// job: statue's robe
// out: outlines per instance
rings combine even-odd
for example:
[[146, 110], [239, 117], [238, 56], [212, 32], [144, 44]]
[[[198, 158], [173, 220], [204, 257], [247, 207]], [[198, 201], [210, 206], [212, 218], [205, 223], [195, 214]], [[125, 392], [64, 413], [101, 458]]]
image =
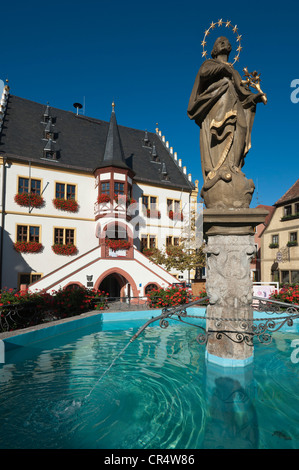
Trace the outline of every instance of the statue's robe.
[[200, 146], [201, 160], [204, 182], [204, 188], [207, 189], [215, 184], [220, 179], [225, 179], [233, 173], [239, 172], [244, 163], [244, 159], [251, 146], [251, 134], [256, 108], [256, 98], [261, 94], [255, 94], [245, 88], [241, 83], [241, 76], [233, 67], [216, 59], [209, 59], [204, 62], [198, 72], [190, 98], [187, 113], [190, 119], [194, 120], [200, 128]]

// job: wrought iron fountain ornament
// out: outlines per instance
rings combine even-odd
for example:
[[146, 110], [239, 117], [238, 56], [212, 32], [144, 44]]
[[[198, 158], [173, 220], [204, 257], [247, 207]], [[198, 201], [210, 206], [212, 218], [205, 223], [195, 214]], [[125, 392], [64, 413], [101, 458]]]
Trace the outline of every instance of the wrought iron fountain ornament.
[[[240, 343], [244, 342], [249, 346], [254, 346], [255, 338], [259, 343], [268, 344], [272, 343], [272, 333], [276, 332], [286, 325], [291, 328], [294, 324], [294, 321], [299, 319], [299, 305], [291, 305], [287, 303], [262, 298], [253, 296], [253, 308], [255, 311], [262, 312], [268, 315], [280, 315], [273, 318], [266, 317], [249, 320], [230, 318], [224, 318], [209, 317], [205, 315], [189, 315], [186, 309], [196, 306], [200, 306], [208, 301], [208, 297], [175, 307], [164, 307], [161, 314], [147, 321], [130, 340], [130, 343], [137, 339], [144, 330], [153, 323], [159, 321], [160, 328], [167, 328], [170, 320], [178, 321], [182, 323], [190, 325], [200, 330], [195, 340], [201, 345], [205, 345], [209, 337], [213, 335], [218, 340], [225, 336], [235, 343]], [[188, 322], [187, 319], [196, 319], [201, 321], [212, 320], [214, 325], [217, 329], [206, 328], [201, 325]], [[228, 321], [232, 325], [232, 329], [228, 331], [227, 326]], [[223, 327], [226, 322], [226, 328]]]

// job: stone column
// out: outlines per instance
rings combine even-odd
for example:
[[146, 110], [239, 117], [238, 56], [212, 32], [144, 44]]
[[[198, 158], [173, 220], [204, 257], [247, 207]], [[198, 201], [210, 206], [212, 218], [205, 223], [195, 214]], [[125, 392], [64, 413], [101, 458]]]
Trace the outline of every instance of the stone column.
[[207, 360], [225, 366], [243, 366], [252, 361], [253, 357], [252, 330], [253, 313], [252, 306], [252, 283], [250, 269], [250, 264], [255, 252], [254, 234], [256, 225], [262, 222], [267, 214], [265, 210], [257, 209], [227, 210], [220, 213], [215, 210], [208, 209], [204, 211], [204, 231], [207, 242], [206, 250], [206, 271], [207, 275], [206, 288], [210, 300], [207, 309], [207, 321], [206, 328], [208, 335], [206, 354]]

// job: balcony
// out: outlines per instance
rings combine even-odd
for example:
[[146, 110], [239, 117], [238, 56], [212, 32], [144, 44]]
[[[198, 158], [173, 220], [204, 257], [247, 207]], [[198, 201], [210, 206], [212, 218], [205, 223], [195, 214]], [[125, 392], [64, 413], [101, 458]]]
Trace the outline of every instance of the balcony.
[[94, 205], [94, 212], [96, 220], [97, 218], [109, 216], [110, 217], [121, 218], [129, 220], [134, 215], [137, 208], [137, 204], [135, 200], [131, 198], [128, 198], [124, 195], [120, 195], [116, 196], [112, 199], [107, 195], [104, 194], [99, 196], [97, 201]]
[[128, 258], [133, 259], [133, 246], [132, 242], [125, 239], [111, 239], [107, 238], [101, 241], [101, 258]]

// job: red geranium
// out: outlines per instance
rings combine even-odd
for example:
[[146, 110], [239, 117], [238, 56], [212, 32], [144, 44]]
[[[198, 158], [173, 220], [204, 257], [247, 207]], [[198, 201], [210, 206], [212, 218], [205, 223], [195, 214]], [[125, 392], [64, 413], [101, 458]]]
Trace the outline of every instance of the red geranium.
[[52, 249], [56, 254], [69, 256], [77, 253], [77, 248], [75, 245], [69, 244], [54, 244], [53, 246], [52, 244]]
[[122, 239], [106, 239], [105, 242], [107, 246], [111, 249], [115, 251], [120, 249], [121, 250], [126, 250], [130, 248], [131, 247], [131, 243], [126, 240]]
[[182, 222], [183, 218], [183, 214], [182, 211], [176, 212], [175, 212], [171, 210], [170, 210], [168, 214], [170, 219], [173, 220], [181, 220]]
[[110, 196], [106, 194], [101, 194], [99, 195], [97, 200], [98, 204], [103, 203], [111, 202], [110, 201]]
[[17, 193], [14, 198], [15, 202], [21, 206], [41, 207], [44, 203], [44, 200], [42, 196], [38, 194], [32, 193], [28, 193], [22, 192], [24, 193]]
[[17, 242], [13, 244], [16, 251], [24, 253], [36, 253], [42, 250], [42, 244], [37, 242]]
[[154, 254], [154, 250], [150, 248], [144, 248], [142, 252], [145, 256], [149, 257], [153, 255]]
[[56, 198], [52, 200], [54, 205], [57, 209], [72, 212], [77, 212], [79, 206], [77, 202], [73, 199]]

